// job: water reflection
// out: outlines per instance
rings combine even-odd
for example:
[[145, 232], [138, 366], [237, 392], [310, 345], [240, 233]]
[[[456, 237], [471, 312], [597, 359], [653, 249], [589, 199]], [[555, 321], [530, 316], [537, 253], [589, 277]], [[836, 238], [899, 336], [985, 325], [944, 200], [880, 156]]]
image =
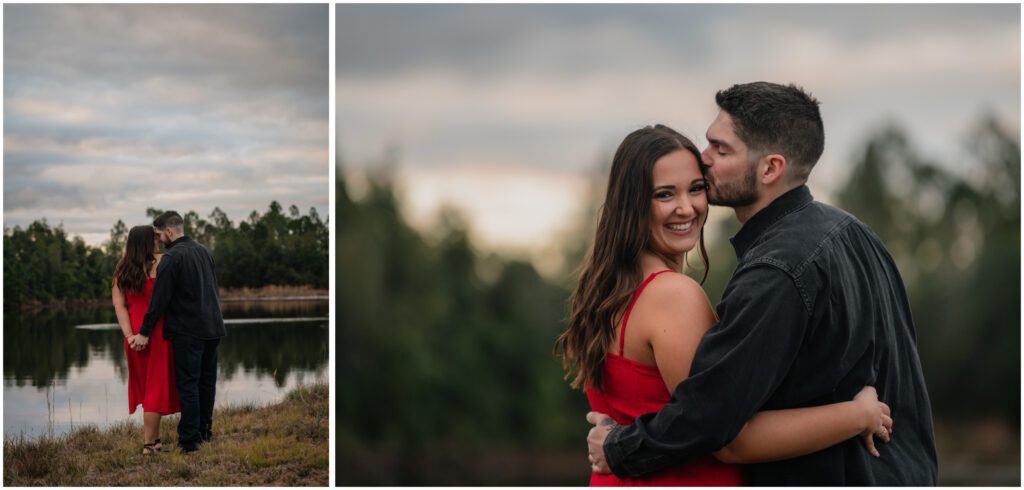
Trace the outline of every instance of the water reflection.
[[[102, 426], [127, 417], [127, 374], [122, 336], [118, 329], [82, 329], [74, 326], [117, 322], [111, 307], [70, 311], [54, 310], [29, 313], [5, 312], [4, 331], [4, 437], [16, 436], [20, 433], [33, 436], [49, 431], [52, 422], [54, 434], [66, 431], [74, 424], [90, 423]], [[308, 321], [242, 324], [229, 324], [219, 352], [218, 405], [248, 402], [266, 403], [280, 400], [288, 390], [300, 383], [326, 380], [328, 350], [327, 301], [271, 302], [224, 303], [224, 319], [322, 317], [322, 321]]]
[[6, 387], [12, 384], [19, 387], [28, 385], [43, 388], [61, 380], [66, 380], [72, 367], [82, 368], [89, 364], [93, 353], [109, 359], [114, 365], [122, 381], [127, 380], [127, 369], [124, 361], [123, 338], [119, 331], [101, 331], [77, 329], [72, 327], [79, 324], [117, 322], [112, 309], [103, 309], [70, 311], [50, 310], [29, 314], [14, 312], [5, 312], [3, 329], [4, 335], [4, 378], [6, 398]]

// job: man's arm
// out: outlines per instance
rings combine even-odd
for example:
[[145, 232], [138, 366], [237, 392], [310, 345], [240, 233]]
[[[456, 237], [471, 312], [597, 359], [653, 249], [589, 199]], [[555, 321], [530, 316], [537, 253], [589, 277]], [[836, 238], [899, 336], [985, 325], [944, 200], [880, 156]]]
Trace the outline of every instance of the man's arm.
[[630, 425], [611, 428], [603, 445], [607, 466], [619, 477], [636, 477], [675, 465], [690, 457], [714, 452], [728, 444], [770, 397], [785, 377], [801, 345], [810, 316], [808, 308], [792, 279], [779, 269], [766, 265], [756, 265], [738, 271], [727, 287], [719, 307], [720, 321], [705, 334], [695, 354], [689, 377], [676, 387], [671, 401], [658, 412], [643, 414]]
[[169, 253], [164, 255], [157, 268], [157, 275], [150, 300], [148, 309], [144, 317], [139, 334], [148, 339], [160, 318], [163, 316], [173, 294], [177, 279], [177, 269], [174, 265], [175, 257]]

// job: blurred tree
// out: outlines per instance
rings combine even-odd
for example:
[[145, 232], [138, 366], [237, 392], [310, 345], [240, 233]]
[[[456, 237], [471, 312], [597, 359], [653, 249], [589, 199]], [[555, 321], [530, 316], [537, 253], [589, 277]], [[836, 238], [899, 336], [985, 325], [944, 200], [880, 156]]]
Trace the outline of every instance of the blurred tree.
[[904, 278], [918, 331], [919, 350], [936, 414], [950, 416], [998, 416], [1019, 426], [1020, 389], [1020, 153], [1019, 142], [992, 117], [983, 118], [969, 136], [970, 155], [977, 160], [970, 168], [977, 169], [962, 177], [920, 156], [899, 128], [885, 128], [868, 141], [839, 197], [839, 205], [872, 227], [888, 246]]
[[107, 254], [116, 257], [120, 257], [125, 248], [129, 230], [123, 221], [119, 219], [118, 220], [110, 232], [110, 239], [106, 242], [104, 247]]
[[[337, 288], [336, 323], [338, 327], [337, 364], [339, 471], [348, 475], [346, 483], [383, 481], [369, 476], [352, 455], [373, 448], [391, 453], [397, 462], [386, 470], [393, 482], [431, 481], [428, 470], [416, 466], [424, 453], [473, 452], [496, 442], [523, 448], [575, 447], [585, 425], [583, 397], [569, 390], [550, 351], [556, 336], [563, 328], [565, 289], [544, 280], [528, 262], [499, 262], [493, 281], [483, 281], [478, 273], [481, 261], [473, 247], [463, 217], [452, 208], [442, 208], [428, 239], [411, 228], [402, 218], [387, 169], [369, 177], [368, 191], [360, 202], [353, 201], [339, 171], [336, 214], [338, 221], [336, 240]], [[472, 466], [474, 461], [452, 456], [454, 460]]]

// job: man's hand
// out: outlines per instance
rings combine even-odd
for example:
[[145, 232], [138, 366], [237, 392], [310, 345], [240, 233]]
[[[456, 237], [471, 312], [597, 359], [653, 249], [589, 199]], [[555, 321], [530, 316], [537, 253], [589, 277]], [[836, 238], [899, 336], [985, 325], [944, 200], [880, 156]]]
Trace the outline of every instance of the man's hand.
[[137, 351], [141, 351], [145, 349], [148, 344], [148, 337], [141, 334], [138, 334], [133, 337], [134, 341], [133, 348]]
[[617, 424], [612, 418], [604, 414], [597, 412], [589, 412], [585, 419], [594, 426], [589, 432], [587, 439], [588, 446], [589, 460], [591, 464], [591, 468], [594, 473], [605, 474], [612, 473], [607, 463], [603, 446], [607, 437], [610, 432]]

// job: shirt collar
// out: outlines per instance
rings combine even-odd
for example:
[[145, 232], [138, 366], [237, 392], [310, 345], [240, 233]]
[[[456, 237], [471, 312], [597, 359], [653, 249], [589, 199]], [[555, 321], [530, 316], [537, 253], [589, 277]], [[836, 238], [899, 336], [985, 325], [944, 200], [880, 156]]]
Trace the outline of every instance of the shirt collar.
[[182, 243], [186, 241], [191, 241], [191, 238], [187, 236], [183, 235], [169, 244], [164, 248], [168, 249], [171, 248], [180, 243]]
[[787, 192], [772, 202], [749, 219], [735, 236], [730, 239], [735, 251], [738, 260], [742, 258], [753, 244], [757, 242], [763, 233], [775, 223], [789, 214], [801, 208], [814, 199], [806, 185], [802, 185]]

